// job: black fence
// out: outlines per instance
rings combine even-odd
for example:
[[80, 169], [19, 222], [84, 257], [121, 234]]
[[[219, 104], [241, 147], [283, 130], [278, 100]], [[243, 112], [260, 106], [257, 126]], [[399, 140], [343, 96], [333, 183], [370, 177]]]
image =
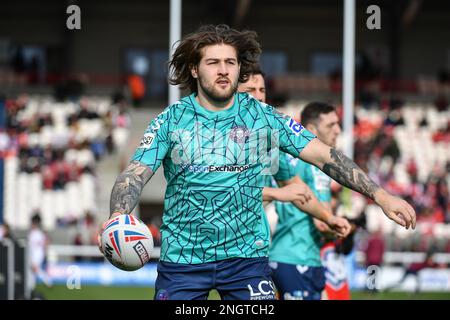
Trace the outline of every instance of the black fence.
[[30, 297], [28, 257], [26, 243], [24, 240], [13, 241], [9, 239], [3, 239], [0, 243], [0, 300], [29, 299]]

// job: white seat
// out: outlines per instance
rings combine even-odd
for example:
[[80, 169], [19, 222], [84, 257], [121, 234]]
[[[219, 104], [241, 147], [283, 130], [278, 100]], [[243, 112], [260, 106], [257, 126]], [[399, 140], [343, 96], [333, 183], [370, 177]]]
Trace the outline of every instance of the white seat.
[[42, 215], [42, 219], [43, 227], [48, 230], [50, 230], [54, 228], [56, 224], [56, 216], [54, 211], [53, 196], [53, 191], [49, 190], [44, 190], [42, 193], [42, 198], [40, 210]]
[[95, 164], [95, 158], [91, 150], [89, 149], [81, 149], [83, 150], [78, 150], [76, 162], [78, 166], [83, 167], [90, 165]]
[[40, 173], [34, 173], [30, 175], [29, 196], [30, 194], [30, 206], [31, 210], [35, 210], [40, 208], [41, 203], [42, 199], [42, 177]]
[[369, 204], [366, 208], [366, 222], [367, 230], [372, 233], [377, 231], [381, 229], [383, 224], [384, 214], [381, 208], [375, 205], [371, 204]]
[[78, 182], [70, 182], [66, 185], [67, 195], [67, 211], [77, 218], [78, 218], [82, 217], [83, 211], [79, 203], [81, 195], [80, 194], [80, 186]]
[[112, 133], [113, 142], [115, 146], [119, 149], [120, 149], [125, 146], [128, 140], [129, 136], [129, 132], [127, 129], [123, 128], [115, 128]]
[[29, 188], [29, 179], [28, 174], [24, 173], [20, 173], [17, 177], [16, 193], [17, 197], [16, 196], [17, 205], [16, 210], [17, 210], [15, 219], [16, 227], [20, 229], [25, 229], [29, 228], [30, 224], [30, 213], [29, 196], [28, 192]]
[[92, 175], [88, 174], [82, 174], [80, 178], [80, 188], [81, 194], [80, 198], [82, 207], [84, 211], [89, 210], [96, 211], [95, 183], [95, 179]]
[[76, 164], [78, 157], [78, 150], [74, 149], [69, 149], [65, 151], [64, 155], [64, 159], [67, 163], [72, 164]]
[[52, 197], [52, 201], [54, 206], [54, 212], [56, 217], [59, 218], [65, 218], [67, 214], [67, 206], [66, 191], [64, 190], [55, 190], [53, 193]]

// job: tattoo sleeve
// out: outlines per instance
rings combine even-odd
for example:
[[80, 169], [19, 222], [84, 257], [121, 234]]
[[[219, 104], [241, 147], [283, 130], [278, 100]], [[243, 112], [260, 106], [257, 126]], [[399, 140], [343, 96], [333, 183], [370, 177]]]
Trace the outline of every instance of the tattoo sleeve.
[[110, 214], [117, 212], [125, 214], [130, 214], [138, 202], [142, 191], [145, 185], [153, 175], [153, 173], [148, 167], [141, 163], [133, 160], [124, 171], [118, 176], [111, 192], [110, 205]]
[[325, 164], [322, 171], [340, 184], [360, 193], [368, 197], [373, 200], [375, 192], [379, 189], [379, 186], [370, 179], [364, 171], [360, 168], [350, 159], [340, 152], [332, 148], [331, 147], [330, 153], [331, 161]]

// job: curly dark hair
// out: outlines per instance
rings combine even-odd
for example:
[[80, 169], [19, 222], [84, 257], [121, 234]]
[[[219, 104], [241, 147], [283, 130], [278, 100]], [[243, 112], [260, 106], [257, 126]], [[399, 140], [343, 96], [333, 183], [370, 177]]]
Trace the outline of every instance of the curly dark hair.
[[201, 59], [201, 49], [207, 46], [217, 44], [225, 44], [233, 46], [236, 49], [240, 66], [239, 82], [245, 82], [251, 73], [253, 66], [258, 62], [261, 52], [261, 48], [257, 40], [257, 34], [253, 31], [240, 31], [233, 29], [226, 25], [222, 24], [216, 26], [212, 25], [202, 26], [197, 32], [189, 34], [182, 39], [169, 62], [169, 71], [170, 69], [169, 83], [173, 85], [179, 85], [183, 89], [189, 88], [191, 92], [197, 92], [197, 79], [193, 78], [191, 74], [191, 68], [198, 65]]

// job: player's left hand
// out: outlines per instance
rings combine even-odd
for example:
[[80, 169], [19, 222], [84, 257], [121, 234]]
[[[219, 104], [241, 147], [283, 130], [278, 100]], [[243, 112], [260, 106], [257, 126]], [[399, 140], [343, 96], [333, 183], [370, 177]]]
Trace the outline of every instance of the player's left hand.
[[352, 229], [351, 225], [350, 224], [347, 219], [339, 217], [333, 216], [331, 216], [329, 220], [327, 222], [328, 227], [331, 229], [335, 236], [339, 238], [343, 238], [347, 237], [350, 233]]
[[410, 226], [415, 230], [416, 224], [416, 214], [414, 209], [407, 202], [400, 198], [394, 196], [390, 194], [383, 190], [378, 192], [375, 199], [377, 203], [382, 209], [386, 216], [400, 225], [405, 227], [408, 230]]

